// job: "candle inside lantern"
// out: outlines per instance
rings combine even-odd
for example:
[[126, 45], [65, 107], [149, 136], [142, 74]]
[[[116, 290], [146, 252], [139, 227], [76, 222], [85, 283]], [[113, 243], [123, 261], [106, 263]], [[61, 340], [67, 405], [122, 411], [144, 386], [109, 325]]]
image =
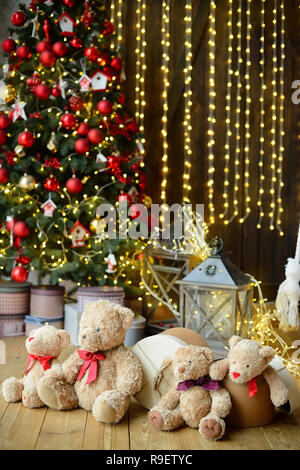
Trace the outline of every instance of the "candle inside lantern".
[[297, 242], [295, 256], [295, 260], [299, 262], [300, 264], [300, 223], [299, 225], [298, 235]]

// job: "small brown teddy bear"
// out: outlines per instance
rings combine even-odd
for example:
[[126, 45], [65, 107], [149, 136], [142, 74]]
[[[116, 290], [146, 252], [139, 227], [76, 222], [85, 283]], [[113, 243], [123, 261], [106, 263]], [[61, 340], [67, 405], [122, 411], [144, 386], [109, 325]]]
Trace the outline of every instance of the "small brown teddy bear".
[[105, 300], [101, 300], [86, 304], [80, 321], [79, 338], [80, 349], [72, 354], [62, 365], [63, 373], [57, 373], [49, 370], [39, 384], [39, 394], [49, 407], [58, 410], [72, 409], [78, 406], [92, 412], [97, 422], [116, 423], [120, 421], [129, 407], [130, 397], [140, 391], [142, 384], [142, 370], [140, 362], [132, 352], [124, 346], [125, 335], [132, 323], [134, 316], [133, 312], [129, 309]]
[[61, 363], [57, 359], [64, 347], [68, 346], [70, 342], [69, 334], [64, 330], [60, 330], [52, 326], [45, 326], [31, 331], [30, 335], [26, 341], [26, 346], [28, 353], [28, 364], [23, 379], [18, 379], [15, 377], [11, 377], [5, 380], [2, 385], [2, 391], [4, 399], [9, 402], [16, 402], [22, 400], [24, 406], [31, 408], [36, 408], [45, 406], [45, 404], [38, 395], [37, 387], [40, 380], [44, 375], [47, 370], [59, 371], [61, 367]]
[[247, 339], [243, 339], [237, 336], [232, 336], [229, 341], [230, 350], [227, 358], [215, 362], [211, 365], [209, 373], [210, 377], [215, 380], [223, 380], [228, 373], [229, 377], [232, 382], [239, 384], [248, 383], [249, 397], [254, 396], [257, 392], [257, 387], [256, 380], [259, 375], [262, 375], [268, 384], [270, 389], [270, 398], [275, 407], [284, 407], [287, 412], [289, 407], [288, 396], [288, 390], [272, 367], [268, 365], [275, 355], [274, 349], [268, 346], [262, 346], [256, 341]]
[[198, 428], [201, 435], [206, 438], [216, 440], [221, 438], [225, 431], [225, 423], [223, 418], [229, 414], [231, 407], [231, 402], [229, 394], [225, 389], [221, 388], [217, 381], [212, 381], [208, 375], [209, 367], [214, 359], [213, 353], [209, 348], [191, 345], [180, 348], [176, 351], [172, 364], [174, 374], [179, 383], [174, 386], [159, 402], [155, 407], [151, 409], [148, 415], [150, 423], [160, 430], [173, 430], [185, 424], [193, 428]]

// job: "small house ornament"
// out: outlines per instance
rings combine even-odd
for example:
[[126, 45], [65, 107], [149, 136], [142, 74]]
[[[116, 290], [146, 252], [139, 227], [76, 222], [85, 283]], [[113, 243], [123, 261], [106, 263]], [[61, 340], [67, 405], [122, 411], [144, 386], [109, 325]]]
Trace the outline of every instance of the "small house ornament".
[[116, 264], [116, 259], [114, 255], [115, 254], [110, 253], [105, 259], [105, 262], [106, 260], [108, 266], [106, 270], [107, 273], [113, 273], [114, 271], [114, 267], [117, 263]]
[[72, 17], [65, 12], [57, 19], [56, 23], [59, 23], [61, 30], [61, 35], [66, 36], [72, 36], [75, 34], [73, 30], [74, 30], [74, 27], [76, 27], [76, 22], [71, 18]]
[[99, 151], [96, 157], [96, 162], [99, 163], [106, 163], [107, 161], [107, 157], [103, 154], [101, 153], [103, 152]]
[[103, 73], [99, 70], [98, 70], [90, 77], [91, 83], [92, 88], [94, 92], [104, 91], [106, 89], [107, 85], [108, 77]]
[[91, 79], [85, 74], [83, 74], [78, 81], [80, 87], [80, 91], [82, 92], [86, 92], [89, 91], [91, 84]]
[[50, 194], [48, 199], [46, 202], [45, 201], [41, 207], [44, 211], [44, 215], [48, 217], [53, 217], [53, 214], [56, 208], [57, 208], [56, 204], [52, 201], [51, 196], [51, 194]]
[[73, 226], [70, 231], [71, 236], [72, 240], [72, 248], [76, 248], [85, 246], [85, 240], [87, 236], [91, 234], [78, 220]]
[[210, 255], [184, 278], [177, 282], [180, 286], [180, 317], [182, 326], [193, 329], [201, 334], [205, 333], [205, 337], [225, 344], [232, 335], [249, 337], [249, 323], [251, 317], [253, 294], [253, 284], [251, 278], [230, 261], [223, 251], [223, 241], [217, 237], [212, 240], [212, 250]]

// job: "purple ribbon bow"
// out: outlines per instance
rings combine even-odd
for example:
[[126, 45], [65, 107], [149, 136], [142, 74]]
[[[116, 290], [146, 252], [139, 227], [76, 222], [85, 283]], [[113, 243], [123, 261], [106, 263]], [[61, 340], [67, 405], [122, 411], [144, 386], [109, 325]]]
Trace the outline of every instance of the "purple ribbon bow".
[[214, 391], [218, 389], [219, 385], [218, 381], [210, 379], [211, 378], [207, 375], [203, 376], [196, 380], [187, 380], [179, 383], [176, 390], [180, 391], [184, 391], [189, 389], [195, 386], [199, 386], [204, 389], [208, 391]]

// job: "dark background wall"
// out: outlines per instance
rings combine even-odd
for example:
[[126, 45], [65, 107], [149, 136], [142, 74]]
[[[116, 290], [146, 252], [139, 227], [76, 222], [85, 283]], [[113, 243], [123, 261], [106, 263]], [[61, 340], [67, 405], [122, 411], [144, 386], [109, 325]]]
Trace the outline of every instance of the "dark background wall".
[[[220, 235], [232, 259], [244, 270], [263, 282], [265, 295], [271, 299], [275, 296], [278, 285], [284, 278], [284, 267], [287, 257], [294, 256], [297, 232], [300, 219], [300, 178], [299, 127], [300, 105], [291, 104], [292, 82], [300, 78], [300, 11], [297, 0], [285, 0], [286, 16], [285, 111], [285, 140], [283, 205], [284, 209], [283, 220], [284, 237], [280, 237], [277, 231], [271, 232], [267, 219], [259, 231], [256, 227], [258, 214], [255, 205], [258, 187], [257, 170], [259, 150], [259, 109], [258, 102], [260, 89], [259, 72], [260, 0], [252, 0], [252, 34], [251, 47], [252, 51], [251, 84], [251, 128], [250, 169], [252, 176], [250, 189], [253, 211], [242, 226], [237, 220], [226, 227], [219, 222], [210, 227], [210, 236]], [[207, 126], [208, 72], [207, 53], [209, 0], [193, 0], [193, 106], [192, 111], [193, 131], [192, 136], [193, 162], [191, 199], [193, 203], [207, 203], [207, 159], [206, 138]], [[146, 165], [150, 168], [149, 189], [154, 202], [159, 202], [161, 175], [161, 158], [162, 152], [160, 132], [161, 118], [161, 58], [160, 47], [161, 35], [161, 0], [147, 0], [147, 26], [146, 30], [147, 50], [146, 99], [147, 103], [145, 117], [146, 151]], [[169, 160], [168, 203], [181, 202], [183, 160], [183, 128], [182, 124], [184, 113], [183, 93], [184, 27], [184, 0], [171, 0], [171, 48], [169, 106]], [[217, 98], [215, 201], [217, 214], [222, 208], [223, 179], [224, 171], [225, 112], [227, 43], [226, 26], [226, 0], [216, 0], [217, 9], [216, 14], [217, 38], [216, 42]], [[136, 0], [124, 0], [124, 54], [127, 80], [125, 86], [128, 107], [133, 112], [135, 78], [136, 14]], [[271, 62], [272, 16], [273, 0], [266, 0], [266, 39], [267, 55], [266, 126], [270, 126], [271, 86]], [[18, 2], [14, 0], [1, 0], [0, 40], [6, 37], [5, 30], [9, 24], [11, 13], [17, 9]], [[268, 139], [266, 139], [266, 159], [270, 156], [271, 150]], [[234, 8], [234, 26], [236, 23], [236, 8]], [[243, 204], [243, 193], [239, 201]], [[107, 8], [111, 2], [107, 0]]]

